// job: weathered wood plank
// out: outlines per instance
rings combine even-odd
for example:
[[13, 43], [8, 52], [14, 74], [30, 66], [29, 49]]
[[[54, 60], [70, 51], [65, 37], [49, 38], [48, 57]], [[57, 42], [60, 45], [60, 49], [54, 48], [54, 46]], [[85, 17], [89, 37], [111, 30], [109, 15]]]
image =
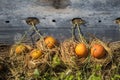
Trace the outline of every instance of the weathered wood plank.
[[15, 42], [16, 35], [19, 38], [24, 32], [24, 31], [28, 30], [29, 26], [25, 23], [25, 19], [28, 17], [38, 17], [36, 18], [40, 19], [40, 24], [37, 25], [38, 29], [39, 29], [44, 33], [49, 35], [53, 35], [57, 38], [61, 40], [67, 38], [71, 36], [71, 32], [70, 29], [72, 25], [70, 20], [76, 17], [80, 17], [86, 21], [86, 27], [82, 26], [81, 27], [83, 31], [84, 35], [88, 36], [86, 35], [89, 33], [91, 33], [104, 40], [113, 41], [115, 41], [120, 40], [120, 33], [118, 25], [114, 23], [114, 20], [119, 17], [120, 17], [120, 0], [58, 0], [60, 2], [56, 2], [57, 0], [14, 0], [0, 0], [0, 43], [11, 43]]

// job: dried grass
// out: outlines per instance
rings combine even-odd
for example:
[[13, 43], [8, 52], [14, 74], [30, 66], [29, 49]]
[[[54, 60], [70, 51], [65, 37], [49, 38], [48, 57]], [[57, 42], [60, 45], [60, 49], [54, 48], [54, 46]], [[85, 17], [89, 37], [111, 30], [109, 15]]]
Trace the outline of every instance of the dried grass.
[[93, 39], [93, 41], [91, 43], [91, 45], [96, 44], [96, 43], [100, 44], [105, 48], [106, 52], [105, 51], [105, 56], [99, 59], [95, 58], [91, 56], [91, 63], [97, 64], [101, 64], [102, 66], [106, 66], [107, 65], [112, 61], [113, 55], [111, 50], [110, 47], [108, 47], [106, 43], [97, 38]]
[[71, 39], [69, 39], [65, 40], [65, 41], [61, 43], [60, 48], [61, 59], [64, 63], [66, 65], [72, 68], [82, 67], [80, 66], [84, 64], [85, 64], [86, 60], [86, 58], [82, 58], [76, 55], [75, 53], [75, 49], [76, 45], [80, 42], [76, 41], [75, 41]]
[[[49, 68], [50, 69], [52, 69], [56, 72], [54, 74], [57, 76], [58, 73], [60, 73], [58, 68], [62, 68], [62, 71], [65, 71], [67, 69], [79, 69], [87, 64], [91, 65], [89, 66], [94, 65], [100, 64], [104, 67], [106, 67], [108, 66], [110, 62], [114, 61], [115, 63], [120, 64], [120, 45], [119, 46], [120, 42], [119, 41], [117, 42], [113, 42], [108, 44], [104, 42], [99, 39], [95, 38], [90, 44], [98, 43], [102, 45], [105, 48], [106, 52], [106, 56], [101, 59], [97, 59], [90, 56], [90, 55], [86, 58], [81, 58], [76, 55], [74, 50], [76, 46], [79, 42], [77, 41], [73, 41], [72, 39], [68, 39], [62, 42], [59, 47], [56, 47], [52, 49], [49, 49], [45, 47], [43, 42], [44, 41], [40, 40], [32, 47], [37, 48], [44, 50], [43, 51], [43, 55], [39, 58], [35, 60], [31, 59], [31, 58], [28, 51], [28, 53], [22, 53], [22, 55], [16, 55], [14, 51], [16, 46], [16, 45], [11, 46], [10, 52], [9, 55], [4, 58], [0, 57], [0, 60], [3, 65], [4, 63], [7, 69], [7, 73], [4, 73], [6, 74], [2, 76], [4, 76], [8, 79], [6, 80], [18, 80], [22, 77], [24, 77], [25, 80], [32, 79], [34, 74], [34, 70], [37, 69], [38, 69], [41, 75], [47, 72]], [[53, 57], [57, 54], [61, 61], [60, 66], [58, 66], [55, 68], [52, 67], [52, 63]]]

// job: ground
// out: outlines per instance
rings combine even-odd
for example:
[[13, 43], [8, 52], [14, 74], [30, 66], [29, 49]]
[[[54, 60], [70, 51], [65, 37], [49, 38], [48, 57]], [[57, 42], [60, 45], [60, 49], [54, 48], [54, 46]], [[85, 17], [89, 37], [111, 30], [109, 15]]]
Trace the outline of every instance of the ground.
[[[85, 59], [79, 58], [74, 56], [72, 60], [75, 62], [69, 61], [72, 59], [67, 59], [69, 60], [67, 64], [66, 62], [68, 61], [63, 60], [62, 56], [59, 55], [62, 54], [58, 51], [57, 53], [58, 48], [50, 51], [48, 50], [44, 52], [49, 53], [47, 54], [43, 56], [44, 57], [40, 59], [35, 61], [35, 62], [37, 65], [37, 67], [30, 63], [26, 65], [26, 64], [24, 61], [26, 59], [25, 55], [19, 56], [10, 56], [10, 51], [12, 46], [10, 45], [1, 45], [0, 48], [0, 80], [37, 80], [74, 80], [120, 80], [120, 51], [119, 42], [117, 43], [113, 42], [115, 43], [110, 44], [112, 43], [109, 44], [112, 49], [112, 56], [111, 58], [106, 57], [102, 59], [94, 59], [89, 57]], [[63, 47], [64, 47], [67, 45], [68, 48], [68, 44], [66, 42]], [[72, 42], [68, 42], [68, 43], [73, 44]], [[119, 47], [113, 47], [117, 45]], [[68, 55], [66, 56], [70, 58], [70, 56]], [[32, 61], [34, 62], [34, 60], [29, 60]], [[25, 67], [28, 65], [28, 68]], [[82, 62], [82, 63], [80, 62], [81, 60]], [[43, 59], [44, 58], [46, 59]], [[22, 60], [23, 58], [23, 61]]]

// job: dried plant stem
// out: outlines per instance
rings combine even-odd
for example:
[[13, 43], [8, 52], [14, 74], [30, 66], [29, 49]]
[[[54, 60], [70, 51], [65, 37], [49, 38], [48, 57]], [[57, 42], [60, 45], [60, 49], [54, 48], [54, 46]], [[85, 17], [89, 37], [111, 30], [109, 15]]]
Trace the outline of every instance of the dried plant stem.
[[27, 31], [25, 31], [24, 35], [22, 37], [19, 41], [19, 42], [16, 43], [19, 44], [23, 41], [26, 36], [28, 32], [32, 30], [32, 28], [28, 28], [30, 29]]
[[120, 30], [120, 24], [119, 26], [119, 32]]
[[72, 31], [72, 40], [76, 39], [75, 38], [75, 26], [76, 28], [75, 24], [73, 24]]
[[76, 25], [78, 29], [78, 33], [80, 37], [80, 42], [82, 42], [86, 44], [87, 44], [87, 42], [84, 37], [82, 32], [81, 31], [80, 26], [78, 24]]
[[83, 42], [85, 42], [83, 40], [83, 36], [81, 35], [83, 35], [79, 26], [80, 25], [77, 25], [78, 33], [80, 37], [80, 41]]
[[39, 36], [41, 39], [42, 37], [42, 36], [38, 30], [37, 30], [35, 25], [33, 24], [35, 23], [30, 23], [33, 25], [31, 26]]
[[[33, 25], [31, 26], [39, 36], [40, 37], [42, 41], [44, 41], [44, 37], [43, 37], [41, 33], [40, 35], [40, 30], [38, 31], [34, 23], [32, 22], [31, 24]], [[45, 44], [43, 42], [43, 49], [45, 49]]]

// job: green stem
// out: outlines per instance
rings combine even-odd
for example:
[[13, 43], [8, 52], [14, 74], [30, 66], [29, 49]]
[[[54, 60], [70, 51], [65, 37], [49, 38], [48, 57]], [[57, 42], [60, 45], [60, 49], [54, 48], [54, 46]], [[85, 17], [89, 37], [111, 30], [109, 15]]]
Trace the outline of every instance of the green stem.
[[33, 24], [35, 23], [32, 23], [32, 26], [31, 26], [40, 37], [41, 39], [42, 36], [36, 28], [37, 27]]
[[[32, 25], [33, 26], [31, 26], [39, 36], [40, 37], [42, 41], [44, 41], [44, 37], [39, 33], [41, 32], [37, 30], [35, 25], [34, 24], [33, 22]], [[45, 44], [43, 42], [43, 49], [45, 49]]]
[[27, 34], [32, 28], [28, 28], [30, 29], [27, 31], [25, 31], [24, 35], [22, 37], [19, 42], [16, 43], [19, 44], [20, 44], [24, 38], [25, 38]]
[[75, 23], [72, 28], [72, 40], [76, 39], [75, 38], [75, 26], [76, 28]]
[[77, 25], [78, 31], [78, 33], [80, 37], [80, 41], [85, 43], [86, 45], [87, 43], [87, 42], [84, 37], [82, 33], [79, 25]]
[[78, 24], [77, 23], [78, 33], [80, 37], [80, 41], [83, 42], [85, 41], [83, 41], [83, 37], [81, 31], [81, 30]]

